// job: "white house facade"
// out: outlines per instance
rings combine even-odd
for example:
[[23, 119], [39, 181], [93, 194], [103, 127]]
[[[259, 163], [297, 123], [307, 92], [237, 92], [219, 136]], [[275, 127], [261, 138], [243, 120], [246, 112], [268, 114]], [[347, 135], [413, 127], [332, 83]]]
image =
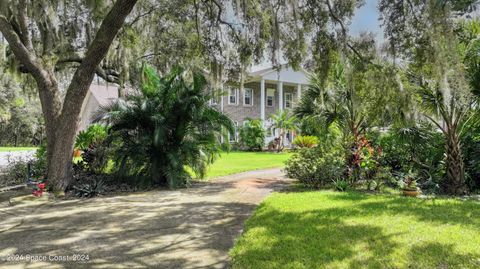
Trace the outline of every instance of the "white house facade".
[[[261, 119], [267, 131], [266, 138], [266, 144], [278, 136], [279, 130], [274, 130], [271, 128], [272, 122], [270, 118], [278, 110], [289, 110], [293, 108], [301, 97], [303, 90], [308, 86], [308, 75], [305, 71], [301, 70], [296, 71], [284, 64], [279, 70], [270, 68], [248, 73], [242, 91], [240, 87], [223, 85], [223, 92], [226, 93], [215, 99], [213, 104], [232, 119], [237, 128], [236, 134], [231, 134], [229, 138], [230, 143], [238, 141], [238, 129], [247, 119]], [[295, 133], [291, 132], [286, 134], [285, 141], [287, 145], [293, 140]]]

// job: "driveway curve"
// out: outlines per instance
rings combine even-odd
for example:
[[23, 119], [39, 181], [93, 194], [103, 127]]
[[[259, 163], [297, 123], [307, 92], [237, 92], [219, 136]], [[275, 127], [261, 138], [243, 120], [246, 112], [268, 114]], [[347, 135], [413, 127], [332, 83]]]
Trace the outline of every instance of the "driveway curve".
[[228, 251], [242, 231], [244, 221], [250, 216], [257, 204], [273, 191], [282, 189], [290, 182], [279, 169], [269, 169], [247, 172], [219, 178], [207, 183], [196, 183], [190, 188], [173, 191], [153, 191], [110, 197], [105, 197], [83, 200], [68, 200], [11, 206], [3, 206], [0, 210], [0, 268], [228, 268]]

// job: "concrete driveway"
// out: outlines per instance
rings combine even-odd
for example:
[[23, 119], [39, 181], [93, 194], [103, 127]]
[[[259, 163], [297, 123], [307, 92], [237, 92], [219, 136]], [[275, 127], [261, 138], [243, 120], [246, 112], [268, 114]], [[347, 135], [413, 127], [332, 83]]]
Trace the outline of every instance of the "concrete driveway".
[[210, 183], [199, 183], [190, 188], [176, 191], [154, 191], [111, 197], [105, 197], [83, 200], [68, 200], [53, 202], [39, 200], [12, 206], [3, 205], [0, 209], [0, 268], [224, 268], [228, 267], [228, 251], [234, 244], [234, 240], [241, 234], [244, 222], [251, 214], [257, 204], [271, 192], [285, 187], [289, 182], [278, 168], [248, 172], [222, 178]]

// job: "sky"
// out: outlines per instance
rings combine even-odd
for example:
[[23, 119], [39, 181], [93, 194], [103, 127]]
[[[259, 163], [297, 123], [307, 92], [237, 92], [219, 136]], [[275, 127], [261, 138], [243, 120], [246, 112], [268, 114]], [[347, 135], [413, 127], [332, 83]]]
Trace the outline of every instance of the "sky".
[[379, 20], [378, 21], [379, 16], [379, 12], [377, 7], [378, 5], [378, 0], [366, 0], [364, 5], [359, 9], [356, 10], [355, 15], [352, 20], [352, 22], [349, 28], [351, 35], [358, 36], [362, 32], [369, 31], [374, 33], [378, 41], [383, 41], [383, 32], [381, 28]]

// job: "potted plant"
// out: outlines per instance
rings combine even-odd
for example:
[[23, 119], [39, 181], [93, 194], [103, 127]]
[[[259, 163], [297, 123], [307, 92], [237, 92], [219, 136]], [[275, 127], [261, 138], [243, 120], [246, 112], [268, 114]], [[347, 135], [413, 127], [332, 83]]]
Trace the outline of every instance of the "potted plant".
[[403, 181], [403, 188], [402, 186], [403, 193], [405, 196], [416, 197], [420, 194], [420, 190], [417, 186], [417, 184], [414, 176], [412, 173], [408, 173], [405, 177]]

